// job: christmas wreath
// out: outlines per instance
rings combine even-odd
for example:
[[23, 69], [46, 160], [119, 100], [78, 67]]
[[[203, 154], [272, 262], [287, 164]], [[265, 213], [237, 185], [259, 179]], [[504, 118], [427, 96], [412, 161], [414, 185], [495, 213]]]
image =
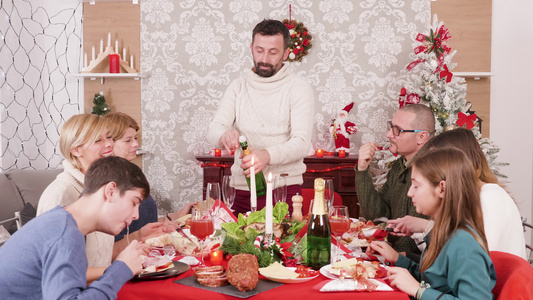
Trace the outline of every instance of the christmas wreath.
[[302, 22], [297, 22], [294, 20], [289, 21], [287, 18], [283, 22], [289, 30], [290, 34], [290, 41], [289, 46], [290, 52], [288, 58], [289, 62], [296, 61], [301, 61], [303, 57], [307, 55], [309, 50], [312, 46], [311, 40], [312, 36], [308, 33], [308, 29], [304, 25]]

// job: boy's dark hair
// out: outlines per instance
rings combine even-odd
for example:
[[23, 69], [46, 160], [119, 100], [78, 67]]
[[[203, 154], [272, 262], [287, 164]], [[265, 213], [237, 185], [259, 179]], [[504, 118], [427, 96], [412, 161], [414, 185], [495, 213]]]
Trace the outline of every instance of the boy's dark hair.
[[84, 182], [84, 189], [81, 195], [88, 195], [93, 194], [99, 190], [103, 186], [110, 182], [115, 182], [120, 192], [122, 197], [126, 191], [131, 190], [135, 188], [139, 188], [143, 190], [143, 200], [149, 196], [150, 192], [149, 184], [142, 170], [136, 165], [123, 158], [116, 156], [110, 156], [99, 159], [92, 163], [85, 175]]
[[290, 39], [290, 34], [288, 29], [286, 25], [281, 22], [277, 20], [268, 19], [264, 19], [264, 20], [257, 24], [253, 30], [252, 39], [253, 44], [256, 34], [260, 34], [264, 36], [282, 35], [284, 40], [284, 49], [287, 49], [289, 47]]

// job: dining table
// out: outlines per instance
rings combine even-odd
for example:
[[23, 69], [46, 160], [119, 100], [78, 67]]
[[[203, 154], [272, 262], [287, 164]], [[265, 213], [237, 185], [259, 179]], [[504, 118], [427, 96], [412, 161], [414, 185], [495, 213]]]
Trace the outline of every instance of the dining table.
[[[133, 280], [126, 283], [118, 293], [118, 300], [162, 299], [177, 299], [184, 300], [207, 299], [211, 300], [224, 299], [237, 299], [246, 297], [246, 293], [239, 297], [232, 296], [196, 287], [181, 284], [175, 282], [193, 276], [193, 265], [189, 270], [174, 277], [160, 279], [144, 280]], [[324, 300], [331, 299], [340, 300], [344, 299], [373, 300], [408, 300], [409, 296], [405, 293], [398, 290], [388, 291], [375, 291], [371, 292], [363, 291], [335, 292], [323, 292], [319, 291], [319, 287], [331, 280], [321, 274], [309, 281], [300, 283], [286, 283], [247, 298], [253, 300], [278, 300], [301, 299], [310, 300], [317, 299]], [[212, 265], [208, 257], [205, 261], [206, 266]], [[227, 260], [223, 260], [221, 264], [227, 268]], [[265, 279], [262, 275], [258, 275], [260, 279]]]

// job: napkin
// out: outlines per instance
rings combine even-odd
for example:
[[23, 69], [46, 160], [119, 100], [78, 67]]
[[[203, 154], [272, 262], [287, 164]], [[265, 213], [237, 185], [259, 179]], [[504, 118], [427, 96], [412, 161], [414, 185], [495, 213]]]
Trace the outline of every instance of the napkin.
[[177, 261], [187, 264], [191, 266], [199, 264], [200, 262], [199, 260], [192, 256], [185, 256]]
[[[338, 279], [336, 280], [326, 281], [325, 284], [323, 283], [318, 284], [315, 288], [322, 292], [331, 292], [354, 291], [365, 291], [365, 287], [352, 279], [344, 279], [342, 280]], [[390, 286], [379, 280], [373, 279], [367, 279], [378, 285], [375, 291], [394, 291]]]

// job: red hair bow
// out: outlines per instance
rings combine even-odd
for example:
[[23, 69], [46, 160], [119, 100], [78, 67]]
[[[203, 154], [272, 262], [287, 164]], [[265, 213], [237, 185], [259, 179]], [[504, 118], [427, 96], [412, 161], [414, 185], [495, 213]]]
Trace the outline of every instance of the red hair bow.
[[458, 119], [456, 122], [457, 125], [461, 127], [466, 124], [467, 129], [472, 129], [475, 125], [474, 123], [477, 119], [477, 115], [475, 114], [467, 115], [462, 112], [459, 112], [458, 115]]

